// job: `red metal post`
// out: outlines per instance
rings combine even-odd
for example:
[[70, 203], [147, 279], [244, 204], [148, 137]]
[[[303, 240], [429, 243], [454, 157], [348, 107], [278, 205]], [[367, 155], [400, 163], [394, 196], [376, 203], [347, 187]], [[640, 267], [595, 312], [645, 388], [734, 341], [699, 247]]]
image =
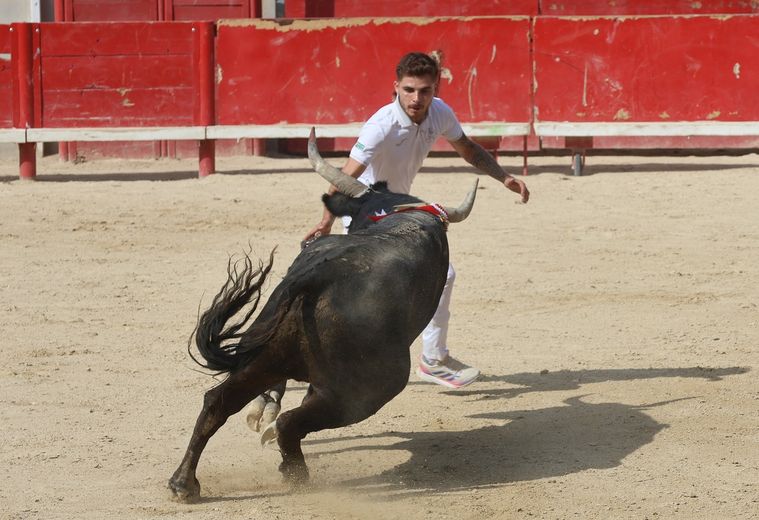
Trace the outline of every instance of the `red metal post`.
[[[65, 0], [55, 0], [54, 9], [54, 20], [57, 22], [62, 22], [66, 21], [66, 4]], [[69, 142], [58, 142], [59, 149], [58, 153], [60, 161], [70, 161], [69, 152]]]
[[[30, 128], [34, 122], [33, 61], [33, 43], [32, 32], [33, 24], [25, 23], [15, 23], [12, 28], [16, 33], [17, 43], [16, 48], [18, 55], [16, 62], [16, 78], [18, 97], [18, 120], [15, 125], [19, 128]], [[19, 143], [19, 166], [21, 179], [34, 179], [36, 175], [36, 143]]]
[[[198, 109], [196, 113], [197, 120], [196, 125], [205, 126], [213, 125], [215, 121], [214, 90], [214, 24], [210, 22], [193, 24], [193, 29], [196, 33], [198, 69]], [[199, 174], [202, 178], [215, 172], [215, 140], [204, 139], [199, 141]]]
[[59, 22], [65, 21], [65, 9], [64, 0], [55, 0], [54, 7], [54, 21]]

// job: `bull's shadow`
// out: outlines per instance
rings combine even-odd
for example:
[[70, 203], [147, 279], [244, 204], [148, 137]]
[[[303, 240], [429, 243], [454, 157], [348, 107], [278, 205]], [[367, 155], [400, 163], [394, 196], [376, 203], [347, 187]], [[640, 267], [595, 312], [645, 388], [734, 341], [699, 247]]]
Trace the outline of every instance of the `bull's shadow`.
[[[483, 374], [478, 380], [477, 384], [465, 389], [442, 392], [454, 396], [474, 397], [482, 399], [503, 398], [513, 398], [526, 393], [538, 391], [563, 391], [580, 389], [584, 385], [614, 381], [633, 381], [662, 378], [699, 378], [711, 381], [720, 381], [724, 376], [744, 374], [750, 370], [745, 367], [710, 368], [706, 367], [685, 367], [679, 368], [615, 369], [577, 370], [563, 370], [551, 372], [531, 373], [521, 373], [506, 375], [493, 375]], [[482, 383], [506, 383], [513, 386], [506, 388], [496, 387]], [[411, 380], [408, 385], [427, 385], [429, 384]]]
[[[364, 445], [333, 449], [326, 447], [346, 438], [336, 438], [305, 442], [308, 454], [314, 456], [353, 451], [368, 451], [401, 450], [409, 453], [408, 461], [373, 476], [342, 481], [340, 485], [382, 495], [384, 499], [418, 493], [442, 493], [500, 486], [507, 483], [559, 477], [591, 469], [606, 469], [619, 466], [624, 458], [650, 443], [667, 425], [656, 421], [645, 412], [649, 409], [675, 402], [681, 399], [639, 406], [620, 403], [588, 403], [581, 397], [573, 397], [565, 400], [561, 406], [532, 410], [521, 410], [469, 415], [471, 419], [490, 419], [498, 423], [467, 431], [409, 432], [393, 432], [359, 437]], [[703, 369], [697, 368], [675, 369], [563, 371], [545, 374], [521, 374], [485, 377], [485, 382], [507, 382], [521, 387], [505, 389], [502, 397], [533, 391], [562, 391], [578, 388], [583, 384], [614, 380], [630, 380], [665, 377], [698, 377], [717, 381], [724, 376], [746, 373], [749, 369], [741, 368]], [[498, 389], [469, 390], [466, 395], [483, 394], [491, 397]], [[370, 445], [371, 438], [383, 439], [382, 443]], [[399, 438], [398, 442], [387, 444], [387, 438]]]
[[350, 451], [385, 450], [402, 450], [411, 454], [406, 462], [376, 475], [341, 482], [340, 486], [358, 489], [368, 494], [381, 493], [384, 499], [418, 493], [443, 493], [501, 486], [508, 483], [556, 477], [592, 469], [606, 469], [618, 466], [624, 458], [652, 441], [667, 425], [657, 422], [644, 412], [648, 409], [668, 403], [657, 403], [646, 406], [634, 406], [617, 403], [586, 403], [580, 396], [564, 400], [564, 405], [550, 408], [481, 414], [469, 417], [491, 419], [501, 423], [467, 431], [416, 432], [396, 432], [371, 436], [363, 439], [397, 437], [402, 439], [393, 444], [365, 445], [340, 450], [308, 451], [313, 455]]

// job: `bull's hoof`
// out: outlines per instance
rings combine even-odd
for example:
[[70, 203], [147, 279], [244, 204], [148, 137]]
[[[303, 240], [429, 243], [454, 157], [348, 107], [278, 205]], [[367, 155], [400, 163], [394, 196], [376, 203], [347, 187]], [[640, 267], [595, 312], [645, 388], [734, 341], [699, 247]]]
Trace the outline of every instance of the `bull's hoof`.
[[194, 503], [200, 500], [200, 485], [197, 479], [195, 477], [192, 482], [183, 482], [181, 478], [173, 477], [169, 480], [168, 487], [171, 493], [170, 497], [173, 501], [183, 503]]
[[276, 443], [278, 436], [278, 432], [277, 425], [276, 421], [273, 421], [262, 431], [260, 441], [263, 448], [268, 447]]
[[298, 462], [288, 463], [282, 462], [279, 467], [280, 472], [282, 473], [283, 477], [291, 486], [294, 490], [302, 490], [308, 486], [310, 478], [309, 472], [305, 462]]
[[252, 401], [248, 408], [246, 416], [246, 421], [248, 426], [252, 431], [259, 432], [262, 426], [267, 426], [261, 424], [262, 417], [266, 404], [266, 400], [263, 394]]

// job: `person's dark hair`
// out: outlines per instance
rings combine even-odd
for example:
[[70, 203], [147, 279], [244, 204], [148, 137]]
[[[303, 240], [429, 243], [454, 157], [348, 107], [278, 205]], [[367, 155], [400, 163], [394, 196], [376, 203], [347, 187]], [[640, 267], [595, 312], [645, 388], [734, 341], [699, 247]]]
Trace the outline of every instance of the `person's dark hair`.
[[420, 52], [412, 52], [403, 56], [396, 67], [396, 73], [398, 82], [405, 76], [418, 77], [430, 76], [436, 81], [439, 76], [439, 67], [437, 61], [427, 54]]

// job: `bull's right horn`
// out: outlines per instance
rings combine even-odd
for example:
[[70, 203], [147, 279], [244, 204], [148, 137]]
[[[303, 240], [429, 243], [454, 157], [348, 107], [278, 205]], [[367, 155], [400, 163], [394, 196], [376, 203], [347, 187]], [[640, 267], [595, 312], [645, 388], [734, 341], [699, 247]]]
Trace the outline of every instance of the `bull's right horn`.
[[316, 144], [315, 130], [312, 126], [308, 142], [308, 156], [314, 169], [326, 180], [336, 187], [338, 191], [351, 197], [357, 197], [362, 195], [367, 191], [368, 187], [356, 179], [346, 174], [337, 168], [325, 162], [319, 153]]
[[460, 222], [467, 218], [473, 207], [479, 180], [477, 177], [473, 186], [460, 206], [456, 208], [443, 207], [448, 215], [449, 222], [453, 223]]

